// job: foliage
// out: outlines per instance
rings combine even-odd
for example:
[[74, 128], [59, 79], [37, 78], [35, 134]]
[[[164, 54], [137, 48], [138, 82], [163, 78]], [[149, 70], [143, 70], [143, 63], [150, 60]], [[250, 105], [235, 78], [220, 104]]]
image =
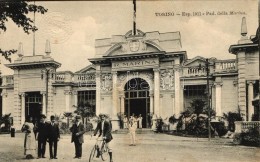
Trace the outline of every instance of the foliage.
[[260, 132], [259, 127], [254, 127], [256, 128], [250, 128], [247, 132], [243, 132], [240, 134], [236, 134], [236, 136], [234, 138], [234, 143], [236, 144], [240, 144], [250, 146], [260, 146]]
[[227, 113], [223, 113], [224, 120], [225, 118], [228, 122], [228, 130], [232, 131], [233, 133], [235, 130], [235, 121], [241, 121], [243, 120], [242, 116], [240, 112], [229, 112], [226, 114]]
[[[31, 13], [38, 13], [43, 14], [47, 12], [47, 11], [48, 10], [41, 6], [38, 6], [34, 4], [29, 4], [29, 1], [21, 0], [12, 0], [8, 1], [1, 1], [0, 4], [0, 32], [1, 30], [5, 32], [7, 30], [6, 23], [7, 21], [11, 19], [18, 27], [22, 27], [24, 32], [30, 35], [30, 31], [34, 31], [33, 32], [37, 31], [37, 27], [32, 23], [34, 22], [28, 15]], [[2, 50], [0, 47], [0, 54], [5, 57], [5, 59], [11, 61], [10, 56], [10, 55], [15, 53], [18, 51], [13, 49], [9, 50]]]
[[190, 104], [193, 111], [192, 112], [196, 114], [198, 117], [199, 115], [199, 114], [203, 113], [205, 105], [206, 105], [205, 101], [204, 101], [201, 99], [194, 99]]
[[172, 124], [174, 124], [178, 122], [179, 120], [174, 116], [176, 115], [171, 115], [173, 116], [169, 117], [169, 122]]
[[212, 124], [211, 122], [212, 126], [213, 127], [214, 127], [216, 131], [217, 132], [219, 137], [226, 135], [226, 134], [228, 131], [225, 126], [224, 122], [218, 122], [220, 123]]
[[82, 116], [82, 118], [88, 117], [92, 117], [95, 116], [95, 105], [91, 105], [88, 101], [87, 103], [79, 103], [78, 106], [73, 106], [76, 107], [75, 113], [77, 113], [77, 114]]
[[11, 116], [10, 118], [11, 114], [11, 113], [7, 114], [6, 114], [1, 117], [0, 118], [0, 126], [2, 126], [4, 123], [4, 127], [1, 127], [0, 131], [1, 132], [9, 132], [11, 125]]

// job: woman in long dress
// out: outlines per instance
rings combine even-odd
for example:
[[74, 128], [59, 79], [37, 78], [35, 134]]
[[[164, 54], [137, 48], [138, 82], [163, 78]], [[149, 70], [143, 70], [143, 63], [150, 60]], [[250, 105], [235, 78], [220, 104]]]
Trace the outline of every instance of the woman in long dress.
[[24, 149], [24, 154], [26, 157], [26, 159], [33, 159], [35, 157], [36, 153], [36, 142], [35, 137], [33, 131], [34, 126], [32, 122], [32, 121], [31, 117], [30, 120], [24, 123], [24, 124], [21, 130], [23, 131], [21, 132], [25, 132]]

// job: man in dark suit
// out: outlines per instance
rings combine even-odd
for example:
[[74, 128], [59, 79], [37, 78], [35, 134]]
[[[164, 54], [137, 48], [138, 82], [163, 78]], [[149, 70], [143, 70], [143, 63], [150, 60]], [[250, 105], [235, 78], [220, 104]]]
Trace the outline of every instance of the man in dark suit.
[[57, 123], [55, 123], [55, 118], [56, 117], [52, 116], [50, 117], [51, 121], [51, 122], [48, 126], [48, 137], [49, 145], [50, 159], [57, 159], [57, 145], [60, 138], [60, 134], [59, 127]]
[[75, 118], [75, 123], [73, 125], [70, 129], [70, 130], [72, 133], [72, 137], [71, 142], [74, 142], [75, 148], [75, 157], [73, 158], [76, 158], [81, 159], [82, 153], [82, 143], [84, 143], [84, 141], [83, 134], [85, 133], [85, 129], [83, 124], [80, 121], [81, 118], [78, 114]]
[[[113, 138], [111, 133], [112, 129], [112, 124], [111, 122], [105, 114], [100, 114], [99, 116], [101, 120], [98, 123], [96, 128], [94, 132], [94, 137], [99, 131], [99, 137], [102, 136], [102, 137], [106, 142], [108, 150], [108, 151], [110, 158], [110, 162], [113, 162], [112, 157], [112, 149], [110, 145], [110, 142]], [[100, 153], [99, 147], [97, 150], [97, 158], [99, 157]]]
[[38, 158], [45, 158], [46, 143], [47, 139], [47, 123], [45, 122], [46, 116], [42, 114], [41, 117], [39, 124], [37, 125], [36, 132], [36, 140], [38, 140]]

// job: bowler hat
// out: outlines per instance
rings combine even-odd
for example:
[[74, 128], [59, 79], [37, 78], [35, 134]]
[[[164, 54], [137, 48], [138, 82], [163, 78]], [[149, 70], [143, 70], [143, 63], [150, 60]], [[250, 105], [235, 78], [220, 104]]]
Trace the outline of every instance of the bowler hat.
[[52, 120], [56, 119], [55, 118], [53, 115], [49, 118]]
[[47, 117], [43, 114], [41, 114], [40, 117], [45, 119]]

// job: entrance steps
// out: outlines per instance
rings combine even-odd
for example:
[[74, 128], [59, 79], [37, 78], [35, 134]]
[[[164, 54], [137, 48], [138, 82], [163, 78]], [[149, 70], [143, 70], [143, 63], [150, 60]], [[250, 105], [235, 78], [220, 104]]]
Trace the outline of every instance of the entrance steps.
[[[155, 133], [152, 129], [148, 128], [143, 128], [141, 129], [136, 129], [136, 134], [154, 134]], [[113, 133], [118, 134], [125, 134], [129, 133], [129, 130], [127, 129], [118, 129], [120, 130], [113, 131]]]

